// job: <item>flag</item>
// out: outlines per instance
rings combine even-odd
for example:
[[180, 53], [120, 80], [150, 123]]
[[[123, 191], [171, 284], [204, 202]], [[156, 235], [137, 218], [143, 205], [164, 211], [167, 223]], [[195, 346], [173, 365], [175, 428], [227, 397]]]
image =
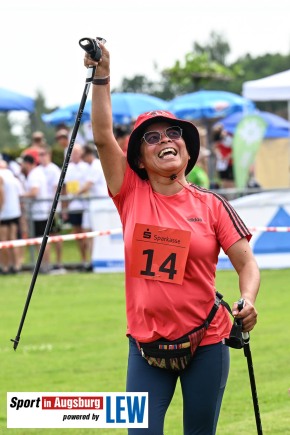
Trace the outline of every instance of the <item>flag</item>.
[[236, 129], [233, 139], [233, 160], [234, 176], [236, 187], [241, 188], [246, 187], [249, 177], [249, 170], [255, 159], [256, 154], [263, 139], [266, 130], [267, 124], [264, 119], [257, 115], [246, 115], [239, 123]]

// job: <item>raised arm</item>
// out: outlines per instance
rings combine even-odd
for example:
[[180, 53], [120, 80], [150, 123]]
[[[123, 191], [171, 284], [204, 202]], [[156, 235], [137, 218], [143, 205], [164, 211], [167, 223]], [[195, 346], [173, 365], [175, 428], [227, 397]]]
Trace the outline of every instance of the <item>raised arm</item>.
[[[110, 88], [109, 79], [107, 84], [92, 84], [92, 126], [94, 139], [98, 152], [106, 180], [108, 186], [112, 195], [116, 195], [120, 191], [124, 176], [126, 165], [126, 157], [117, 142], [113, 134], [113, 125]], [[96, 66], [94, 79], [99, 79], [110, 76], [110, 56], [108, 51], [104, 45], [100, 43], [102, 53], [102, 57], [99, 62], [94, 62], [86, 52], [84, 62], [85, 66]], [[105, 80], [95, 80], [100, 83], [107, 81]]]

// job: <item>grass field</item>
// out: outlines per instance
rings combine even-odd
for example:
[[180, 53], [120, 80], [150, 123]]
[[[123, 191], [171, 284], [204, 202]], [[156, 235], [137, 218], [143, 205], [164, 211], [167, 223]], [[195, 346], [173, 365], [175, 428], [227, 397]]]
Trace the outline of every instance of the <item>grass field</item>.
[[[11, 433], [16, 435], [45, 434], [76, 435], [96, 433], [94, 429], [6, 429], [6, 392], [39, 391], [57, 392], [66, 391], [96, 392], [124, 391], [127, 360], [127, 341], [125, 334], [124, 279], [123, 274], [104, 274], [73, 273], [57, 276], [39, 275], [21, 337], [18, 349], [15, 353], [10, 338], [15, 338], [31, 279], [31, 274], [25, 273], [17, 276], [2, 276], [0, 285], [1, 305], [0, 330], [0, 433]], [[290, 270], [262, 271], [262, 283], [257, 305], [259, 313], [259, 323], [251, 335], [251, 346], [264, 434], [290, 434], [290, 397], [288, 393], [290, 386], [289, 306], [290, 300]], [[246, 360], [241, 350], [231, 350], [231, 371], [224, 399], [217, 434], [222, 435], [238, 434], [245, 435], [255, 434], [256, 430]], [[181, 389], [177, 388], [175, 396], [167, 414], [165, 430], [165, 435], [182, 435]], [[229, 271], [217, 273], [217, 286], [230, 304], [238, 298], [236, 273]], [[98, 434], [125, 435], [127, 431], [118, 429], [99, 429]]]

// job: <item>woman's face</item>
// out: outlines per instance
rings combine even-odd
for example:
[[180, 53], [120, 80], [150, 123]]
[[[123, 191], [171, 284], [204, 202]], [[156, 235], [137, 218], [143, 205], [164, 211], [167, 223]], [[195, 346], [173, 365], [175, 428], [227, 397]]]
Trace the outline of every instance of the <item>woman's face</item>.
[[165, 122], [152, 123], [146, 130], [145, 133], [152, 132], [156, 132], [156, 135], [153, 133], [146, 137], [151, 142], [153, 136], [153, 143], [155, 138], [159, 139], [159, 132], [161, 137], [157, 144], [148, 144], [143, 137], [140, 150], [139, 168], [145, 168], [149, 177], [151, 173], [157, 173], [164, 176], [168, 176], [180, 172], [183, 168], [185, 172], [188, 161], [190, 158], [183, 138], [174, 138], [175, 134], [171, 134], [171, 130], [167, 130], [167, 134], [173, 138], [169, 138], [165, 133], [165, 129], [172, 128], [172, 124]]

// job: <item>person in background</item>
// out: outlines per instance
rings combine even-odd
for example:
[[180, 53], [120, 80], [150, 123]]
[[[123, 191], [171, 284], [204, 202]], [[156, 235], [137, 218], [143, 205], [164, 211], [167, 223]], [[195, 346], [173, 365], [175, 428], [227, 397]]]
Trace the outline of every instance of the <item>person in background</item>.
[[128, 126], [119, 125], [114, 127], [114, 134], [116, 139], [124, 154], [126, 154], [127, 150], [130, 133], [130, 130]]
[[[20, 181], [16, 178], [10, 169], [8, 169], [7, 164], [4, 160], [0, 160], [0, 242], [4, 241], [17, 240], [17, 234], [20, 222], [21, 210], [20, 198], [22, 193], [23, 193]], [[17, 273], [21, 270], [21, 258], [19, 254], [19, 248], [15, 247], [0, 249], [0, 263], [1, 267], [0, 274]]]
[[[55, 138], [57, 143], [64, 151], [64, 156], [66, 153], [70, 143], [71, 133], [69, 129], [65, 127], [66, 128], [62, 127], [56, 131]], [[75, 143], [77, 143], [82, 146], [85, 145], [85, 139], [82, 133], [78, 132], [75, 138], [74, 144]]]
[[214, 145], [213, 147], [216, 158], [216, 168], [220, 181], [220, 186], [222, 189], [233, 188], [235, 187], [233, 167], [233, 163], [232, 148], [233, 139], [232, 134], [228, 133], [221, 125], [217, 125], [213, 131], [213, 137]]
[[60, 128], [62, 129], [57, 130], [55, 135], [55, 139], [57, 143], [64, 152], [64, 156], [66, 153], [66, 151], [69, 145], [69, 130], [65, 128]]
[[[64, 183], [64, 194], [67, 198], [67, 202], [63, 201], [63, 207], [67, 209], [67, 213], [63, 214], [64, 221], [71, 224], [73, 233], [77, 234], [85, 232], [83, 225], [83, 218], [84, 212], [87, 208], [87, 200], [80, 197], [80, 193], [83, 187], [85, 186], [90, 168], [88, 164], [82, 160], [82, 146], [78, 144], [74, 144], [71, 155], [70, 162], [69, 162]], [[79, 249], [82, 265], [82, 269], [86, 268], [90, 263], [90, 253], [85, 239], [78, 239], [77, 244]]]
[[[39, 158], [40, 166], [42, 169], [46, 178], [48, 191], [48, 198], [51, 198], [53, 200], [60, 177], [61, 171], [59, 167], [54, 163], [52, 161], [52, 156], [51, 149], [46, 146], [39, 153]], [[59, 242], [54, 242], [50, 248], [50, 254], [53, 249], [55, 252], [56, 258], [56, 262], [53, 267], [52, 273], [65, 273], [62, 260], [63, 245], [62, 241], [57, 241]], [[57, 209], [55, 213], [53, 222], [50, 233], [51, 236], [55, 236], [60, 234], [61, 229], [62, 225], [60, 211], [60, 205], [59, 203]]]
[[[257, 321], [255, 303], [260, 281], [259, 270], [248, 242], [251, 237], [250, 232], [230, 204], [222, 197], [210, 191], [188, 183], [186, 177], [197, 161], [200, 144], [198, 130], [191, 122], [179, 119], [169, 112], [156, 110], [140, 115], [130, 136], [126, 156], [122, 151], [113, 134], [110, 83], [110, 56], [107, 48], [101, 42], [102, 59], [95, 63], [86, 52], [84, 59], [85, 67], [96, 67], [92, 90], [92, 122], [94, 137], [110, 194], [122, 220], [125, 254], [126, 309], [129, 347], [127, 378], [127, 392], [148, 392], [149, 402], [149, 429], [128, 429], [130, 435], [163, 435], [165, 414], [173, 397], [177, 382], [181, 383], [183, 402], [183, 428], [178, 431], [187, 435], [195, 434], [204, 435], [215, 434], [220, 409], [229, 371], [229, 349], [222, 341], [229, 336], [232, 324], [228, 313], [223, 305], [219, 305], [212, 320], [206, 329], [194, 329], [202, 326], [216, 305], [215, 275], [219, 252], [221, 247], [228, 256], [239, 276], [240, 295], [245, 299], [245, 307], [238, 313], [237, 302], [233, 304], [233, 315], [243, 320], [243, 331], [252, 331]], [[177, 350], [181, 350], [186, 357], [176, 357]]]
[[[46, 178], [42, 167], [38, 165], [32, 155], [24, 155], [22, 159], [22, 172], [24, 176], [24, 188], [23, 199], [30, 199], [30, 201], [26, 202], [26, 214], [28, 221], [31, 220], [32, 224], [32, 232], [28, 233], [30, 237], [42, 237], [45, 231], [46, 225], [50, 210], [50, 205], [47, 184]], [[50, 271], [49, 256], [49, 252], [50, 246], [47, 244], [43, 257], [40, 269], [40, 273], [47, 273]]]
[[189, 182], [205, 188], [209, 189], [210, 185], [210, 182], [209, 177], [207, 171], [207, 160], [210, 154], [210, 151], [204, 147], [200, 147], [200, 150], [198, 158], [196, 164], [192, 170], [191, 170], [187, 176], [187, 179]]
[[261, 189], [261, 184], [257, 181], [255, 173], [255, 166], [254, 164], [250, 166], [249, 171], [249, 179], [248, 177], [247, 187], [253, 189]]
[[21, 153], [21, 156], [29, 155], [33, 157], [37, 164], [39, 163], [39, 154], [44, 147], [46, 146], [46, 142], [45, 137], [43, 132], [39, 131], [35, 131], [32, 135], [31, 141], [31, 145], [27, 148]]
[[[92, 144], [88, 144], [82, 147], [82, 160], [89, 165], [86, 182], [80, 189], [78, 193], [80, 195], [88, 195], [88, 206], [83, 215], [83, 230], [86, 232], [92, 231], [96, 227], [98, 218], [98, 210], [102, 203], [102, 199], [109, 198], [106, 181], [103, 172], [100, 161], [97, 157], [96, 147]], [[87, 243], [87, 248], [92, 257], [92, 239], [88, 238], [83, 241]], [[93, 270], [91, 264], [84, 268], [89, 271]]]

